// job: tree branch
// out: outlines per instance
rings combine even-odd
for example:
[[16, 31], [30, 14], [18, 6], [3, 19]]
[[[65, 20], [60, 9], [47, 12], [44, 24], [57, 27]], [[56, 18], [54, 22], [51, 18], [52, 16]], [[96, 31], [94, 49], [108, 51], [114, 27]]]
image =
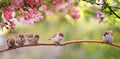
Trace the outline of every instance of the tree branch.
[[[120, 16], [118, 16], [112, 8], [117, 8], [117, 9], [120, 9], [119, 7], [116, 7], [116, 6], [109, 6], [109, 4], [105, 0], [103, 0], [106, 6], [107, 5], [107, 8], [113, 13], [113, 15], [115, 15], [116, 17], [120, 19]], [[104, 4], [99, 4], [99, 3], [91, 3], [91, 4], [104, 5]], [[87, 2], [90, 3], [89, 1], [86, 1], [86, 0], [82, 0]], [[111, 8], [111, 7], [113, 7]]]
[[120, 18], [120, 16], [117, 15], [114, 11], [113, 9], [112, 11], [112, 9], [107, 2], [103, 0], [104, 2], [107, 6], [110, 11], [118, 18]]
[[[64, 42], [60, 44], [57, 45], [60, 46], [64, 46], [70, 44], [79, 43], [83, 42], [94, 43], [98, 43], [105, 44], [113, 46], [120, 48], [120, 44], [112, 43], [112, 44], [104, 42], [105, 41], [99, 40], [71, 40], [73, 41]], [[16, 48], [15, 49], [24, 47], [37, 46], [56, 46], [56, 44], [51, 42], [52, 43], [48, 42], [41, 42], [38, 44], [28, 44], [21, 47], [20, 46], [16, 46]], [[3, 49], [5, 50], [1, 50], [0, 53], [5, 52], [10, 50], [14, 50], [12, 49]]]

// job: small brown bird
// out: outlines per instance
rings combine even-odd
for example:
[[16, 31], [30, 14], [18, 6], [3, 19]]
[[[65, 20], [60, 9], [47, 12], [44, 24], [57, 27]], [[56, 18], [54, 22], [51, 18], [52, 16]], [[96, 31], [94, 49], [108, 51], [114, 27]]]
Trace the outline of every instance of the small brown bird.
[[103, 36], [103, 41], [107, 42], [108, 43], [112, 43], [114, 39], [114, 37], [112, 35], [112, 31], [106, 31]]
[[9, 49], [13, 49], [14, 48], [15, 50], [16, 47], [14, 38], [8, 38], [7, 40], [7, 44], [9, 48]]
[[38, 34], [32, 34], [28, 33], [26, 36], [28, 41], [32, 44], [38, 44], [39, 36]]
[[16, 42], [19, 46], [23, 46], [26, 40], [24, 35], [22, 34], [18, 34], [16, 38]]
[[52, 40], [56, 45], [60, 44], [60, 42], [63, 38], [64, 37], [63, 33], [59, 33], [61, 32], [55, 34], [48, 40]]

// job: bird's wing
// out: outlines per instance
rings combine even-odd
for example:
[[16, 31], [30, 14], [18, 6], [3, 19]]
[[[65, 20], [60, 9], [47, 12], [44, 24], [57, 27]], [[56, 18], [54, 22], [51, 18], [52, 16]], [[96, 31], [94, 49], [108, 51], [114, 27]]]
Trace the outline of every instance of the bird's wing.
[[51, 38], [55, 37], [57, 34], [54, 34]]
[[53, 35], [52, 35], [50, 39], [51, 41], [51, 38], [55, 37], [57, 34], [57, 33]]

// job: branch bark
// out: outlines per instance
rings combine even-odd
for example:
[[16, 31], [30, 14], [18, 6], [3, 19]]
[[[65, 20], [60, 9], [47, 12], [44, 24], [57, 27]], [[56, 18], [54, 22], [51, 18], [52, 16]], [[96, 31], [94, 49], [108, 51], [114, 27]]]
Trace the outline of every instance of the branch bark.
[[[120, 48], [120, 44], [112, 43], [112, 44], [104, 42], [105, 41], [99, 40], [71, 40], [73, 41], [64, 42], [60, 44], [57, 45], [60, 46], [64, 46], [70, 44], [79, 43], [83, 42], [94, 43], [98, 43], [105, 44], [113, 46]], [[41, 42], [38, 44], [28, 44], [21, 47], [20, 46], [16, 46], [16, 48], [15, 49], [24, 47], [37, 46], [56, 46], [56, 44], [51, 42]], [[5, 50], [1, 50], [0, 53], [5, 52], [10, 50], [14, 50], [12, 49], [3, 49]]]

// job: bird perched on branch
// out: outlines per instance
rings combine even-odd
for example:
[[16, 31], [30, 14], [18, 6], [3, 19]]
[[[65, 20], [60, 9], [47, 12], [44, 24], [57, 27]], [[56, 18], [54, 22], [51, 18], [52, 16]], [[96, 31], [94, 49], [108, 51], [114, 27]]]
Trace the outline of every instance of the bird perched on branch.
[[11, 21], [4, 21], [0, 23], [0, 30], [5, 31], [3, 30], [7, 29], [9, 33], [13, 33], [14, 31], [15, 23]]
[[64, 37], [63, 33], [59, 33], [61, 32], [55, 34], [48, 40], [52, 40], [56, 45], [60, 44], [60, 42], [63, 38]]
[[4, 26], [7, 30], [8, 29], [7, 24], [8, 26], [8, 22], [1, 22], [0, 24], [0, 28], [3, 32], [3, 28]]
[[34, 44], [38, 44], [39, 36], [38, 34], [34, 34], [28, 33], [27, 32], [26, 37], [29, 42], [29, 43]]
[[111, 44], [113, 42], [114, 38], [112, 35], [112, 31], [106, 31], [103, 36], [103, 41], [104, 41]]
[[14, 48], [15, 50], [16, 47], [14, 38], [8, 38], [7, 40], [7, 44], [9, 48], [9, 49], [13, 49]]
[[16, 38], [16, 42], [19, 46], [23, 46], [26, 40], [24, 34], [18, 34]]

